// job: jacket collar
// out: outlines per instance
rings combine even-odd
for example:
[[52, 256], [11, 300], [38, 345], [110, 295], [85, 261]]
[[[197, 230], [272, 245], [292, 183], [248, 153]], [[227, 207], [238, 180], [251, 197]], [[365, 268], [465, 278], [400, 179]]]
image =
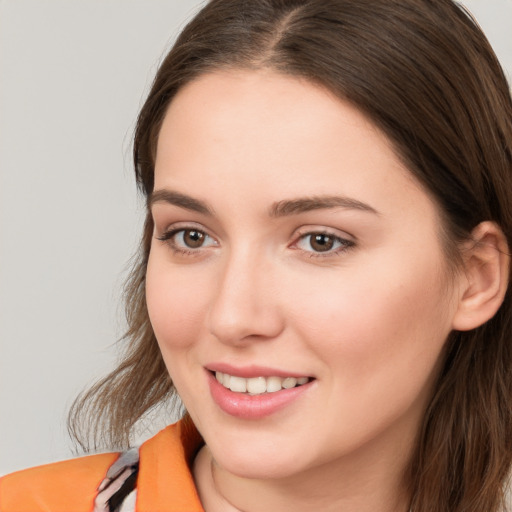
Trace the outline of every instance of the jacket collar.
[[185, 416], [182, 420], [175, 424], [169, 426], [147, 441], [139, 448], [140, 463], [137, 481], [137, 500], [136, 511], [141, 512], [204, 512], [198, 496], [191, 469], [194, 458], [204, 442], [189, 417]]

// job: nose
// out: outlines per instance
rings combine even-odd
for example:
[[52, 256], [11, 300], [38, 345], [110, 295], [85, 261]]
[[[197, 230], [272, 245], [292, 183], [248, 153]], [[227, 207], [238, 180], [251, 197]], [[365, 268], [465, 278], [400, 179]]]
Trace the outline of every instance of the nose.
[[207, 319], [207, 326], [210, 332], [220, 341], [225, 344], [236, 345], [242, 345], [259, 340], [269, 340], [278, 336], [284, 328], [284, 321], [278, 299], [279, 293], [279, 281], [274, 277], [275, 269], [272, 264], [261, 257], [241, 253], [237, 255], [233, 254], [224, 262], [219, 272]]

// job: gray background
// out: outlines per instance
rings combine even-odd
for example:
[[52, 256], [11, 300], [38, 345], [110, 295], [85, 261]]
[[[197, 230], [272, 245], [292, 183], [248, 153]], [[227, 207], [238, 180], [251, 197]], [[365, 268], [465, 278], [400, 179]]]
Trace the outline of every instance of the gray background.
[[[72, 456], [64, 425], [67, 410], [77, 392], [110, 369], [115, 361], [114, 343], [123, 331], [123, 315], [118, 301], [127, 261], [136, 248], [143, 210], [134, 188], [130, 159], [131, 139], [136, 116], [160, 59], [176, 33], [202, 2], [191, 0], [0, 0], [0, 473]], [[510, 77], [512, 70], [512, 0], [469, 0], [465, 1], [486, 32]]]

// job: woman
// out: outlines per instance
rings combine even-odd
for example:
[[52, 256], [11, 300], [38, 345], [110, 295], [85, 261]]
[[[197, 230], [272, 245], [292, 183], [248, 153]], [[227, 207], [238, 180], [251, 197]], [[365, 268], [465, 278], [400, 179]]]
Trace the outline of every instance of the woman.
[[468, 15], [450, 0], [269, 0], [256, 2], [213, 0], [190, 22], [163, 63], [139, 117], [134, 146], [135, 174], [148, 206], [140, 258], [127, 288], [130, 343], [122, 365], [75, 404], [71, 429], [84, 444], [88, 427], [95, 445], [124, 446], [137, 419], [178, 393], [188, 413], [181, 420], [135, 450], [94, 456], [17, 473], [0, 481], [0, 510], [155, 510], [256, 511], [261, 510], [500, 511], [512, 457], [511, 426], [511, 302], [509, 269], [512, 228], [512, 104], [506, 79], [487, 41]]

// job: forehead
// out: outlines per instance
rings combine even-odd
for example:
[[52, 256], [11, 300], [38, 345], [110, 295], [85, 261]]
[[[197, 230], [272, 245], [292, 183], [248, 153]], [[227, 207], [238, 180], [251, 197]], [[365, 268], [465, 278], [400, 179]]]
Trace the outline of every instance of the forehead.
[[365, 116], [349, 103], [340, 99], [324, 87], [301, 78], [282, 74], [266, 69], [254, 71], [238, 70], [221, 70], [202, 75], [180, 89], [172, 101], [167, 111], [162, 129], [167, 131], [168, 137], [173, 125], [180, 124], [179, 128], [181, 132], [191, 128], [195, 133], [199, 123], [204, 130], [215, 130], [220, 138], [225, 131], [231, 136], [238, 128], [242, 128], [238, 135], [242, 137], [249, 127], [253, 137], [257, 135], [275, 139], [276, 132], [269, 132], [269, 128], [283, 129], [281, 140], [302, 137], [307, 138], [316, 134], [325, 137], [329, 128], [339, 128], [340, 121], [350, 125], [355, 139], [359, 131], [374, 132], [374, 137], [380, 139], [381, 144], [388, 145], [388, 139]]
[[402, 200], [399, 206], [406, 209], [410, 190], [425, 195], [423, 190], [395, 152], [388, 138], [356, 108], [317, 85], [308, 81], [265, 70], [261, 71], [221, 71], [203, 75], [180, 90], [170, 105], [163, 122], [158, 142], [156, 158], [155, 188], [183, 188], [183, 193], [192, 190], [205, 197], [226, 189], [240, 193], [249, 192], [252, 199], [265, 183], [268, 200], [278, 201], [288, 196], [347, 194], [365, 202], [378, 204], [387, 195], [390, 201]]

